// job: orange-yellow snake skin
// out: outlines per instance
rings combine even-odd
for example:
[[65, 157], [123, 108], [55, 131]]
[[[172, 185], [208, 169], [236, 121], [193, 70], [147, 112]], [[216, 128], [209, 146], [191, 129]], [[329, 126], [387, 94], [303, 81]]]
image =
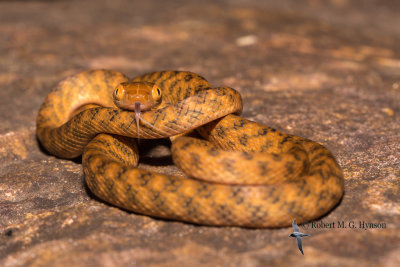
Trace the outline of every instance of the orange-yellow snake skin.
[[[140, 138], [149, 139], [171, 137], [173, 162], [192, 178], [178, 177], [137, 169], [138, 153], [135, 139], [138, 131], [134, 112], [117, 108], [113, 101], [113, 92], [120, 83], [129, 80], [126, 76], [116, 71], [94, 70], [80, 73], [66, 78], [48, 95], [40, 109], [37, 119], [37, 135], [44, 147], [55, 156], [63, 158], [75, 158], [83, 153], [82, 160], [86, 182], [93, 193], [107, 202], [122, 208], [146, 215], [207, 225], [257, 227], [277, 227], [290, 226], [294, 218], [300, 223], [320, 217], [334, 207], [342, 197], [344, 184], [342, 172], [330, 151], [316, 142], [300, 137], [287, 134], [238, 116], [242, 109], [241, 95], [232, 88], [224, 87], [213, 88], [205, 79], [195, 73], [175, 71], [154, 72], [137, 77], [131, 81], [156, 84], [162, 91], [162, 103], [159, 108], [142, 112], [140, 121]], [[195, 138], [193, 133], [186, 134], [195, 129], [202, 138]]]

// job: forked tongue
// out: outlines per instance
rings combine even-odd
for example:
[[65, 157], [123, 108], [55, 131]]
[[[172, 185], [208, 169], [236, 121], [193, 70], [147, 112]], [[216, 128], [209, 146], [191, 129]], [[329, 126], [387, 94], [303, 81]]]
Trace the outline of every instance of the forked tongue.
[[137, 128], [137, 135], [138, 141], [140, 140], [139, 127], [139, 120], [141, 116], [140, 102], [135, 102], [134, 107], [135, 117]]

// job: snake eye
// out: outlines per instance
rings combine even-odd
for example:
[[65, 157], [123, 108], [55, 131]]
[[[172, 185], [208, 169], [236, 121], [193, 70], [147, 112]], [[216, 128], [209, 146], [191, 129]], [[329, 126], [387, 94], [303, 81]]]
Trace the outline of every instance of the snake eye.
[[122, 89], [120, 84], [114, 91], [114, 99], [119, 100], [121, 100], [123, 97], [123, 91], [124, 93], [123, 87]]
[[155, 101], [159, 100], [161, 97], [161, 90], [158, 86], [154, 86], [152, 92], [152, 96]]

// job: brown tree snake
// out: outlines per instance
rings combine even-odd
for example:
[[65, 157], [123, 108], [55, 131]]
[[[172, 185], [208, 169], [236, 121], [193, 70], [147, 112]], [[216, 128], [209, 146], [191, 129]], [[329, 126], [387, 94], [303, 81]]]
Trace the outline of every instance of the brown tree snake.
[[[130, 80], [120, 72], [105, 70], [91, 70], [70, 76], [62, 81], [46, 98], [40, 109], [37, 119], [37, 136], [47, 151], [60, 158], [75, 158], [82, 154], [82, 162], [87, 185], [95, 195], [113, 205], [142, 214], [206, 225], [256, 227], [277, 227], [290, 226], [294, 218], [300, 223], [320, 217], [332, 209], [342, 197], [344, 184], [342, 171], [330, 151], [318, 143], [301, 137], [290, 135], [238, 116], [242, 109], [242, 99], [237, 91], [228, 87], [213, 87], [203, 78], [195, 73], [176, 71], [166, 71], [149, 73]], [[171, 149], [174, 163], [187, 173], [189, 178], [156, 173], [138, 168], [138, 151], [136, 141], [139, 132], [141, 139], [153, 139], [171, 137], [172, 144]]]

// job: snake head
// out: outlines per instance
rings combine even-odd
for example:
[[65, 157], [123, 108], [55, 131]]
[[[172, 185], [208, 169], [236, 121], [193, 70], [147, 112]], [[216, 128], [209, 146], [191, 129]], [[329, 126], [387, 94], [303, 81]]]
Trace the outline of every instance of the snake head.
[[143, 111], [149, 110], [157, 106], [161, 103], [162, 95], [161, 89], [157, 85], [153, 83], [143, 82], [124, 82], [119, 84], [116, 88], [113, 93], [113, 100], [117, 107], [128, 110], [135, 111], [137, 112], [138, 110]]

